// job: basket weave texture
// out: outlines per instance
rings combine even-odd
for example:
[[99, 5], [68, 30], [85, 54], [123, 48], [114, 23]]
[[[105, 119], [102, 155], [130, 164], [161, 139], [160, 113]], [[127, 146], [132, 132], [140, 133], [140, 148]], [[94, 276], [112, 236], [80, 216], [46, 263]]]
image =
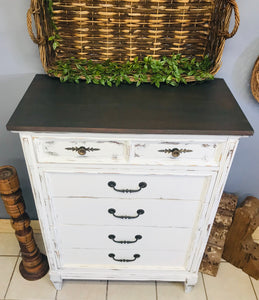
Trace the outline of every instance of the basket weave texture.
[[253, 95], [255, 99], [259, 102], [259, 56], [256, 61], [252, 72], [251, 81], [251, 90]]
[[[235, 0], [126, 0], [122, 1], [112, 0], [52, 0], [52, 16], [50, 16], [47, 0], [31, 0], [31, 6], [27, 14], [28, 31], [33, 41], [38, 44], [42, 63], [46, 73], [52, 68], [56, 61], [74, 57], [78, 59], [90, 59], [100, 62], [109, 59], [116, 62], [131, 61], [137, 56], [141, 59], [146, 56], [151, 56], [158, 59], [164, 56], [169, 56], [179, 53], [187, 57], [195, 57], [199, 60], [208, 55], [212, 62], [210, 73], [214, 75], [219, 69], [221, 65], [221, 59], [226, 39], [231, 37], [236, 33], [239, 23], [239, 12]], [[48, 37], [54, 36], [53, 21], [60, 37], [59, 47], [54, 51]], [[235, 22], [232, 32], [228, 31], [232, 12], [234, 10]], [[35, 22], [36, 34], [32, 29], [32, 14]]]

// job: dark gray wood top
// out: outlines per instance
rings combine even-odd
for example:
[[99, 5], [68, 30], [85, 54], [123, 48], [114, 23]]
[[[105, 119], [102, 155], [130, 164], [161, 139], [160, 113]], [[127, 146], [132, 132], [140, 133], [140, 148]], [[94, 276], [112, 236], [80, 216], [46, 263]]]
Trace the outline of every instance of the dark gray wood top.
[[14, 131], [78, 132], [129, 133], [176, 134], [243, 135], [253, 135], [253, 130], [222, 78], [197, 84], [190, 84], [177, 87], [163, 85], [159, 89], [146, 83], [138, 88], [133, 85], [122, 85], [118, 87], [107, 87], [96, 85], [88, 85], [83, 82], [79, 84], [69, 83], [60, 83], [59, 79], [51, 78], [46, 75], [36, 75], [21, 101], [7, 124], [7, 129]]

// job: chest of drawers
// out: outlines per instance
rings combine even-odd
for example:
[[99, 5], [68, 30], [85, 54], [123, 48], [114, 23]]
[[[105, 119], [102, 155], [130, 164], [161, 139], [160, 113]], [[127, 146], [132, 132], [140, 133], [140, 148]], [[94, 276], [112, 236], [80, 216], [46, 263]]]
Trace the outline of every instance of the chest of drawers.
[[[187, 100], [184, 89], [178, 90], [181, 110], [168, 114], [174, 98], [159, 102], [153, 95], [149, 107], [145, 107], [141, 93], [149, 94], [150, 87], [142, 89], [128, 88], [134, 101], [140, 101], [134, 106], [130, 106], [117, 95], [120, 90], [122, 97], [128, 98], [123, 89], [105, 89], [105, 98], [95, 87], [87, 88], [92, 95], [84, 94], [85, 86], [61, 85], [56, 81], [46, 77], [37, 75], [25, 96], [7, 125], [7, 129], [19, 132], [30, 177], [39, 219], [50, 266], [50, 277], [57, 289], [61, 288], [63, 279], [153, 280], [180, 281], [185, 282], [185, 289], [189, 291], [196, 282], [200, 263], [221, 195], [240, 136], [252, 134], [252, 129], [228, 91], [225, 92], [224, 100], [229, 102], [224, 110], [231, 110], [231, 122], [221, 119], [223, 114], [211, 115], [216, 121], [223, 120], [217, 125], [209, 125], [204, 113], [196, 111], [191, 124], [186, 124], [187, 112], [183, 113]], [[56, 99], [61, 99], [70, 90], [70, 107], [66, 102], [59, 106], [60, 110], [54, 104]], [[202, 98], [217, 97], [203, 91], [201, 86], [191, 87]], [[68, 109], [72, 109], [69, 120], [64, 123]], [[215, 83], [210, 83], [206, 90], [215, 90]], [[215, 82], [225, 89], [223, 81]], [[79, 108], [83, 108], [85, 115], [80, 115]], [[166, 87], [165, 100], [169, 93]], [[194, 127], [207, 125], [199, 129]], [[120, 119], [120, 126], [115, 122]], [[174, 118], [179, 119], [175, 124]], [[158, 91], [153, 89], [154, 95]]]

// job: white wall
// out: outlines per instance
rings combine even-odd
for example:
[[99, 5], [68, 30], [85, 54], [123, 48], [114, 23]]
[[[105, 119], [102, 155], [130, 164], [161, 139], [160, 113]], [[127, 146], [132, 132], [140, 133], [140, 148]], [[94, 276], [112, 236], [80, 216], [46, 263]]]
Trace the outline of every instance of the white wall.
[[[5, 125], [28, 86], [35, 73], [44, 73], [39, 58], [37, 46], [31, 41], [26, 29], [26, 12], [30, 4], [30, 0], [0, 0], [0, 98], [0, 165], [10, 164], [17, 168], [23, 190], [28, 212], [32, 218], [36, 218], [36, 214], [34, 206], [26, 170], [19, 139], [17, 134], [6, 132]], [[242, 201], [246, 195], [253, 195], [259, 198], [259, 104], [253, 98], [250, 91], [250, 77], [254, 62], [259, 54], [259, 4], [258, 0], [237, 0], [240, 11], [241, 22], [239, 30], [234, 38], [227, 40], [223, 55], [223, 64], [221, 70], [218, 72], [217, 77], [224, 78], [255, 131], [255, 136], [241, 140], [230, 174], [225, 190], [229, 192], [236, 192]], [[7, 218], [2, 202], [0, 200], [0, 218]]]

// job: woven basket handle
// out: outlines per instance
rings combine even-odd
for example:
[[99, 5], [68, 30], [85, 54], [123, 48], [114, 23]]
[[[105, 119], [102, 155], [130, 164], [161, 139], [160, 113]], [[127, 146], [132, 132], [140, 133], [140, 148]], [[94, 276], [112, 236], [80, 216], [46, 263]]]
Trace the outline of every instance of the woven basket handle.
[[235, 35], [238, 29], [240, 21], [240, 16], [238, 6], [235, 0], [227, 0], [227, 1], [230, 5], [231, 7], [234, 11], [235, 20], [235, 24], [233, 29], [231, 33], [227, 32], [226, 32], [223, 34], [226, 39], [231, 38]]
[[35, 26], [37, 30], [37, 26], [35, 18], [36, 15], [39, 15], [40, 11], [40, 9], [39, 7], [37, 8], [33, 0], [31, 2], [31, 5], [27, 12], [27, 29], [30, 36], [33, 42], [39, 45], [41, 45], [45, 43], [45, 40], [43, 36], [38, 33], [38, 37], [35, 37], [32, 27], [32, 16], [34, 16]]

